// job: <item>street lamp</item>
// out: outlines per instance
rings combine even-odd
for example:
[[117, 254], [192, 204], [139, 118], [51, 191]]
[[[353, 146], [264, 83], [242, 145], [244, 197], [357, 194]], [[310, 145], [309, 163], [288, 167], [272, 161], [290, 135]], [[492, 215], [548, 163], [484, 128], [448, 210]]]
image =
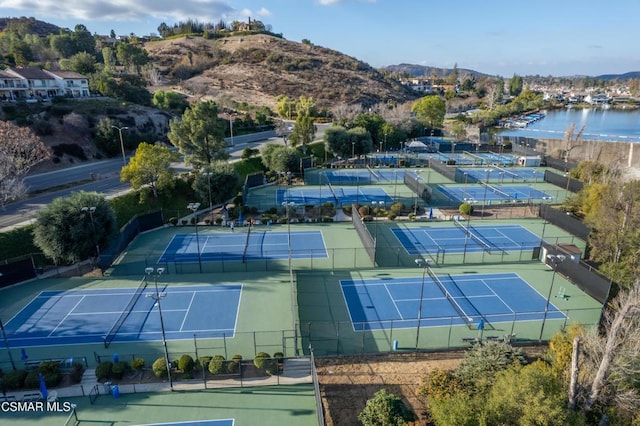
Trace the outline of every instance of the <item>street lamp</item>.
[[463, 173], [464, 177], [464, 187], [463, 196], [463, 200], [466, 200], [467, 187], [468, 179], [468, 172], [465, 172]]
[[566, 256], [550, 254], [545, 257], [552, 265], [553, 269], [553, 273], [551, 282], [546, 302], [543, 318], [539, 340], [542, 341], [543, 334], [548, 312], [550, 302], [550, 298], [552, 293], [553, 287], [558, 265], [565, 260]]
[[484, 209], [487, 202], [487, 191], [489, 183], [489, 176], [492, 170], [490, 169], [485, 169], [486, 175], [485, 187], [483, 199], [482, 209], [481, 214], [481, 218], [484, 218]]
[[96, 238], [96, 229], [93, 215], [96, 211], [96, 207], [95, 206], [87, 207], [86, 206], [81, 208], [81, 212], [85, 213], [89, 213], [91, 223], [93, 232], [93, 239], [95, 243], [96, 249], [96, 254], [99, 261], [100, 258], [100, 252], [99, 245]]
[[[235, 146], [234, 142], [233, 129], [233, 124], [236, 114], [229, 112], [228, 111], [228, 115], [230, 130], [230, 138], [231, 146]], [[282, 138], [284, 139], [286, 146], [286, 136]]]
[[418, 314], [417, 326], [415, 346], [416, 351], [418, 350], [419, 342], [420, 325], [422, 314], [423, 297], [424, 293], [425, 277], [427, 272], [430, 272], [430, 266], [433, 260], [427, 259], [418, 258], [414, 260], [418, 267], [423, 268], [423, 272], [422, 277], [419, 303]]
[[[197, 254], [199, 267], [199, 271], [202, 272], [202, 267], [200, 251], [199, 244], [199, 239], [197, 225], [198, 220], [197, 215], [197, 214], [193, 217], [195, 218], [194, 222], [195, 226], [196, 239], [197, 245]], [[195, 202], [194, 203], [190, 203], [186, 206], [190, 210], [195, 214], [198, 209], [199, 209], [200, 205], [200, 203]]]
[[111, 127], [118, 130], [121, 148], [122, 155], [123, 161], [123, 165], [126, 166], [126, 159], [124, 146], [123, 139], [122, 130], [126, 130], [130, 129], [126, 126], [122, 127], [117, 127], [119, 126], [112, 125]]
[[355, 158], [355, 141], [352, 141], [352, 158]]
[[168, 353], [165, 329], [162, 311], [161, 308], [161, 299], [166, 296], [166, 292], [159, 292], [158, 287], [158, 277], [165, 272], [165, 268], [161, 267], [156, 268], [150, 267], [145, 268], [145, 273], [150, 277], [154, 278], [155, 288], [155, 293], [147, 293], [146, 297], [153, 298], [156, 302], [158, 309], [160, 320], [162, 338], [165, 361], [169, 383], [171, 391], [173, 391], [173, 386], [171, 372], [171, 366]]

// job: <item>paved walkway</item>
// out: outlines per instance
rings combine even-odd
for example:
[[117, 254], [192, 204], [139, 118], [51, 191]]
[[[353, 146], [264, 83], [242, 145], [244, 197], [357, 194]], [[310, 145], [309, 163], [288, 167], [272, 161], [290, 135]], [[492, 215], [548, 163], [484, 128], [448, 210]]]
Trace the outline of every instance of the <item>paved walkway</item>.
[[[181, 380], [173, 383], [173, 390], [197, 390], [221, 388], [237, 388], [245, 386], [259, 386], [292, 385], [312, 382], [309, 358], [285, 359], [282, 374], [275, 376], [268, 376], [257, 378], [253, 378], [209, 380], [205, 382], [201, 379]], [[94, 369], [85, 369], [81, 383], [61, 388], [51, 388], [48, 393], [55, 395], [59, 398], [78, 397], [87, 396], [96, 389], [101, 396], [111, 392], [111, 386], [97, 381]], [[138, 383], [124, 384], [116, 383], [120, 393], [162, 392], [172, 391], [168, 381], [153, 383]], [[28, 400], [39, 399], [39, 393], [36, 389], [27, 391], [7, 392], [7, 397], [12, 400]]]

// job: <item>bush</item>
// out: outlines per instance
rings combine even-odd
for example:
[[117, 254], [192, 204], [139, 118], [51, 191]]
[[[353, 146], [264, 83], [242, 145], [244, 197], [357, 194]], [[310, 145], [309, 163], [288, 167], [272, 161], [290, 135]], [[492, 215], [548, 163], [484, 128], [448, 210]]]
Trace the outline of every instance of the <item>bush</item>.
[[99, 363], [95, 370], [96, 378], [99, 380], [97, 381], [109, 379], [111, 376], [113, 365], [113, 363], [109, 361], [105, 361], [100, 363]]
[[23, 383], [24, 388], [31, 389], [38, 389], [39, 387], [39, 374], [37, 370], [32, 370], [27, 373], [27, 374], [24, 380], [24, 385]]
[[145, 362], [143, 358], [134, 358], [131, 362], [131, 368], [134, 370], [138, 371], [143, 369], [145, 365]]
[[174, 226], [176, 226], [178, 223], [178, 218], [174, 217], [172, 217], [169, 219], [169, 223]]
[[152, 365], [152, 370], [154, 375], [159, 378], [166, 378], [168, 377], [167, 370], [167, 365], [164, 357], [156, 359]]
[[240, 355], [235, 355], [231, 358], [233, 359], [227, 363], [227, 372], [231, 374], [235, 374], [239, 372], [239, 370], [240, 364], [242, 360], [242, 356]]
[[195, 363], [193, 358], [189, 355], [187, 354], [183, 354], [180, 358], [178, 362], [178, 369], [184, 372], [189, 374], [193, 372], [194, 367]]
[[44, 375], [50, 374], [53, 373], [59, 373], [60, 371], [60, 363], [55, 361], [46, 361], [40, 363], [37, 370]]
[[76, 384], [81, 382], [84, 370], [84, 366], [80, 363], [74, 363], [73, 366], [72, 370], [70, 374], [70, 379], [72, 383]]
[[11, 370], [6, 373], [3, 377], [4, 384], [8, 390], [17, 390], [23, 387], [27, 374], [26, 370]]
[[271, 358], [270, 355], [264, 352], [259, 352], [254, 359], [254, 364], [257, 368], [264, 369], [268, 375], [273, 375], [277, 373], [278, 369], [277, 363], [276, 359]]
[[112, 368], [111, 374], [114, 379], [122, 379], [129, 368], [129, 366], [126, 362], [122, 361], [118, 361], [120, 362], [115, 363]]
[[274, 353], [273, 357], [278, 363], [282, 363], [284, 359], [284, 354], [281, 352], [278, 352]]
[[372, 398], [368, 400], [365, 407], [358, 417], [364, 426], [383, 425], [400, 425], [415, 420], [415, 416], [406, 406], [400, 397], [388, 392], [385, 388], [375, 393]]
[[212, 357], [208, 367], [210, 373], [215, 375], [220, 374], [222, 374], [226, 372], [225, 360], [224, 356], [219, 355], [215, 355], [217, 356]]
[[208, 369], [210, 361], [211, 361], [212, 357], [210, 356], [203, 356], [198, 358], [197, 364], [201, 364], [199, 365], [204, 369]]

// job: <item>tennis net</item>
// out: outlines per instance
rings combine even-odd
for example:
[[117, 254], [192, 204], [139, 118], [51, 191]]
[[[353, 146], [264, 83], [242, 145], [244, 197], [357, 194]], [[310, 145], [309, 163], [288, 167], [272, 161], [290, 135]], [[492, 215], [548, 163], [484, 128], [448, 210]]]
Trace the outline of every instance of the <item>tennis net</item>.
[[381, 180], [381, 176], [376, 172], [369, 166], [367, 164], [367, 168], [372, 177], [376, 180]]
[[333, 188], [333, 187], [330, 182], [327, 182], [327, 185], [334, 198], [336, 202], [337, 205], [338, 203], [338, 198]]
[[249, 241], [251, 233], [251, 226], [248, 227], [247, 235], [244, 248], [243, 250], [242, 261], [244, 263], [246, 263], [247, 257], [246, 259], [249, 243]]
[[478, 236], [472, 232], [471, 231], [468, 227], [464, 226], [461, 222], [455, 219], [454, 220], [454, 224], [465, 232], [467, 236], [471, 238], [479, 244], [486, 251], [490, 254], [491, 254], [491, 246], [488, 244]]
[[458, 313], [465, 321], [469, 325], [473, 325], [473, 318], [469, 317], [468, 315], [460, 305], [450, 293], [435, 273], [428, 267], [426, 269], [429, 275], [432, 279], [439, 287], [444, 294], [447, 299]]
[[505, 192], [500, 190], [493, 186], [483, 182], [480, 182], [484, 187], [495, 193], [504, 198], [510, 199], [511, 197], [512, 199], [511, 195], [510, 195]]
[[133, 296], [127, 305], [118, 319], [111, 328], [105, 336], [104, 341], [105, 348], [108, 348], [110, 344], [115, 337], [119, 329], [122, 325], [124, 323], [147, 286], [147, 278], [148, 277], [144, 276], [141, 281], [138, 287], [135, 291]]

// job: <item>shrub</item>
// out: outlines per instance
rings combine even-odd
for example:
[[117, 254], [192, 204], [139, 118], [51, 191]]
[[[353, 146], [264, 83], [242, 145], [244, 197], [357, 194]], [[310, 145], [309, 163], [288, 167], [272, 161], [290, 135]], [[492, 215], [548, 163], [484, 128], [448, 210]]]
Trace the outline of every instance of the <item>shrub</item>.
[[254, 359], [254, 364], [257, 368], [264, 369], [268, 375], [272, 375], [277, 373], [277, 364], [276, 360], [270, 357], [270, 355], [264, 352], [259, 352]]
[[390, 220], [395, 220], [397, 216], [397, 215], [393, 213], [389, 213], [387, 217]]
[[278, 363], [282, 363], [284, 359], [284, 354], [281, 352], [278, 352], [274, 353], [273, 357]]
[[105, 361], [100, 363], [99, 363], [95, 370], [96, 377], [99, 381], [102, 380], [110, 379], [113, 366], [113, 363], [109, 361]]
[[60, 369], [60, 365], [59, 362], [51, 361], [45, 361], [40, 363], [37, 370], [44, 375], [52, 373], [59, 373]]
[[174, 217], [172, 217], [169, 219], [169, 223], [174, 226], [176, 226], [178, 223], [178, 218]]
[[235, 355], [231, 358], [233, 359], [227, 363], [227, 372], [231, 374], [235, 374], [239, 372], [239, 370], [240, 364], [242, 360], [242, 356], [240, 355]]
[[226, 372], [225, 365], [225, 360], [224, 356], [219, 355], [215, 355], [217, 356], [212, 357], [208, 367], [210, 373], [215, 375], [224, 373]]
[[392, 204], [391, 208], [390, 206], [390, 211], [396, 215], [396, 216], [401, 214], [405, 209], [405, 207], [403, 203], [399, 202]]
[[211, 361], [212, 357], [210, 356], [203, 356], [198, 358], [198, 362], [196, 363], [199, 363], [203, 369], [208, 369], [210, 361]]
[[76, 384], [81, 382], [84, 370], [84, 366], [80, 363], [74, 363], [73, 366], [72, 370], [70, 374], [70, 379], [72, 383], [76, 383]]
[[24, 384], [23, 386], [28, 389], [38, 389], [39, 387], [39, 374], [37, 370], [32, 370], [27, 373], [27, 374], [24, 380]]
[[166, 378], [168, 377], [167, 372], [167, 365], [165, 359], [166, 358], [157, 358], [152, 365], [152, 370], [154, 375], [159, 378]]
[[24, 384], [27, 374], [26, 370], [11, 370], [6, 373], [3, 377], [4, 384], [8, 390], [16, 390], [22, 388]]
[[145, 362], [143, 358], [134, 358], [131, 362], [131, 368], [134, 370], [138, 371], [143, 369], [145, 365]]
[[183, 354], [180, 358], [178, 362], [178, 369], [184, 372], [185, 373], [192, 373], [195, 364], [194, 360], [191, 356], [187, 354]]
[[122, 379], [129, 368], [129, 366], [126, 362], [122, 361], [119, 361], [113, 365], [111, 374], [114, 379]]

